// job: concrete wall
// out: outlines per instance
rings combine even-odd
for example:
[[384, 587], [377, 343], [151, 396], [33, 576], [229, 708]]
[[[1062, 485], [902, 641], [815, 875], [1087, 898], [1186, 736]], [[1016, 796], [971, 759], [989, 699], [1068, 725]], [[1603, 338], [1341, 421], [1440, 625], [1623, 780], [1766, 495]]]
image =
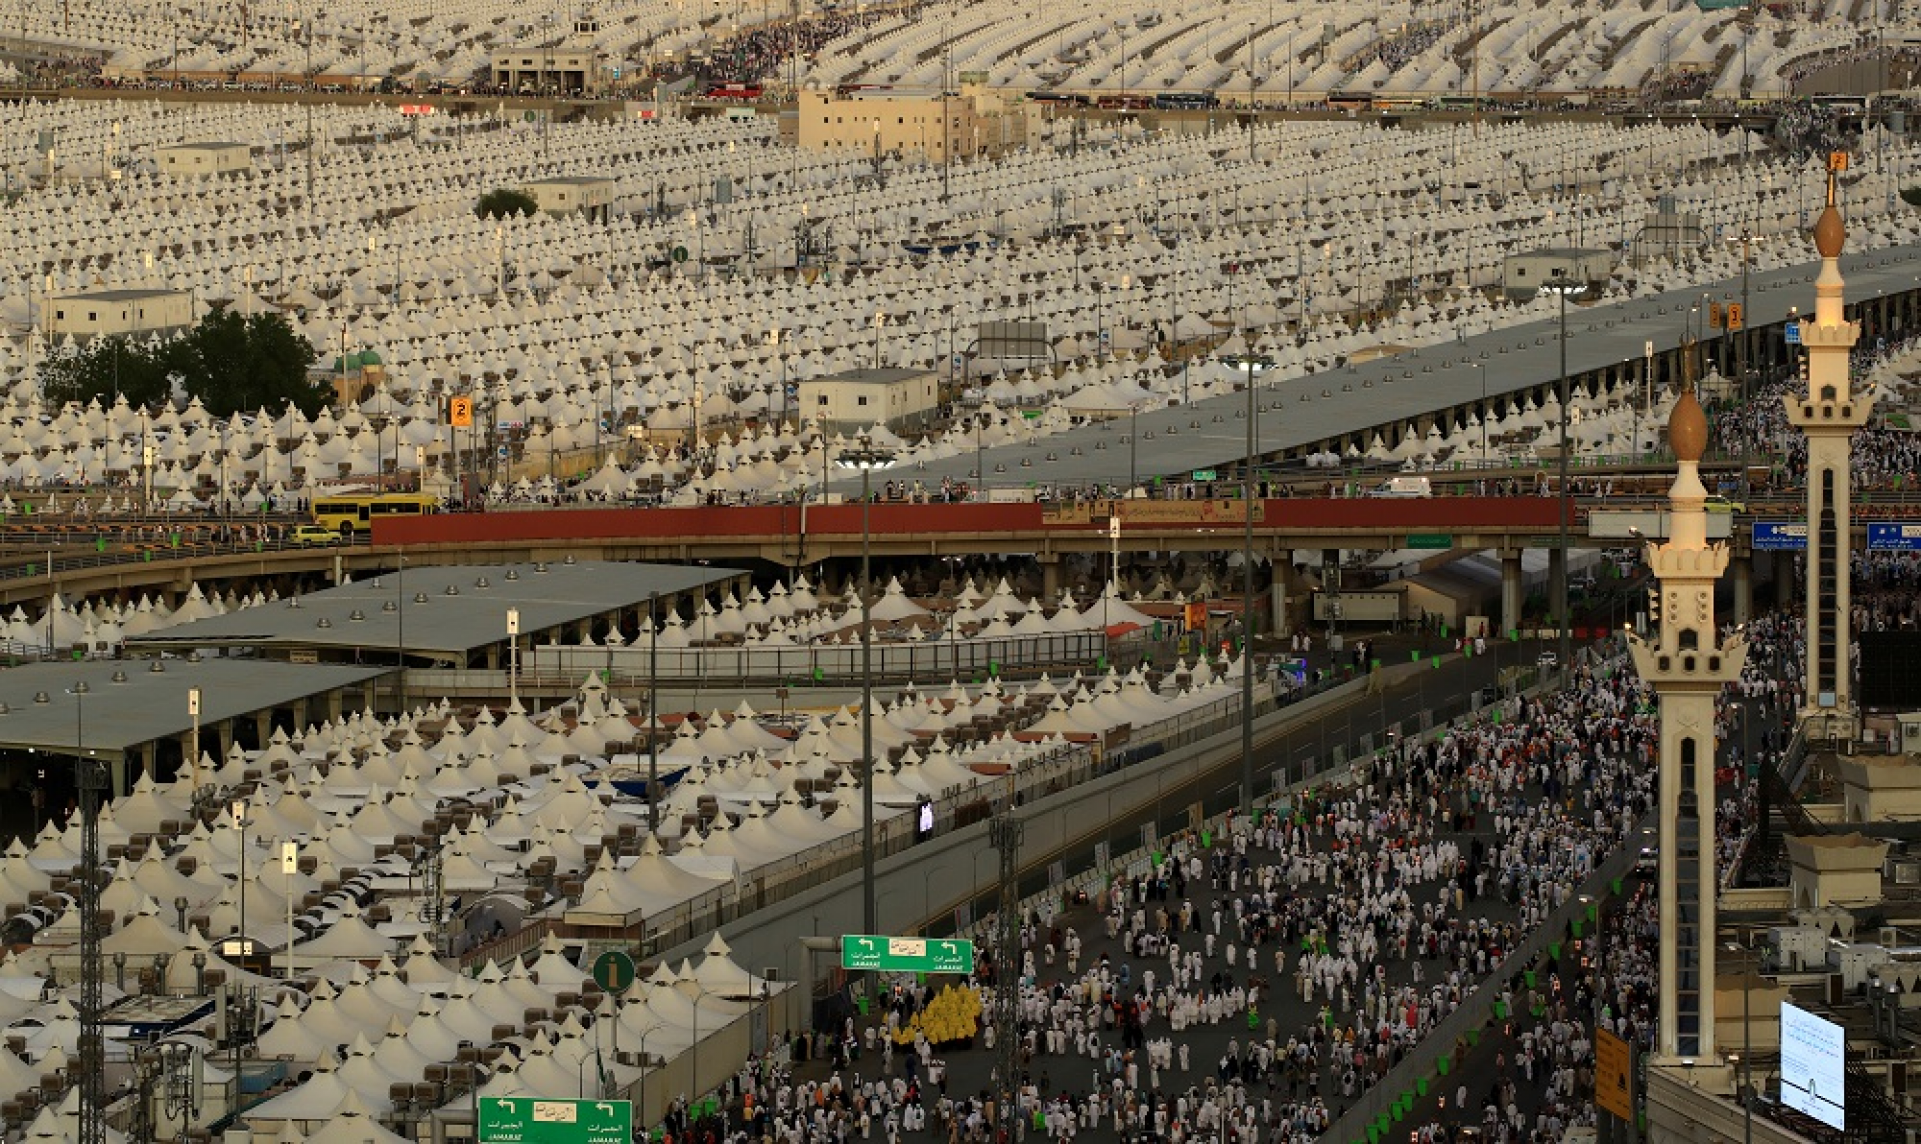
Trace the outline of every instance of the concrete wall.
[[[1230, 730], [1024, 806], [1024, 865], [1044, 865], [1060, 855], [1087, 849], [1109, 822], [1164, 799], [1166, 792], [1239, 755], [1239, 730]], [[876, 867], [877, 912], [884, 930], [891, 921], [908, 930], [921, 919], [949, 914], [956, 905], [988, 892], [998, 885], [997, 857], [987, 842], [987, 824], [982, 822], [936, 837], [901, 854], [880, 860]], [[751, 918], [721, 928], [737, 963], [757, 971], [764, 966], [778, 966], [786, 979], [810, 979], [801, 940], [808, 937], [830, 938], [863, 931], [859, 872], [855, 872], [756, 912]], [[1256, 743], [1360, 696], [1369, 684], [1363, 678], [1256, 720]], [[660, 955], [674, 963], [697, 952], [706, 936]], [[1256, 795], [1269, 793], [1272, 782], [1257, 777]], [[1163, 805], [1166, 815], [1179, 809]]]

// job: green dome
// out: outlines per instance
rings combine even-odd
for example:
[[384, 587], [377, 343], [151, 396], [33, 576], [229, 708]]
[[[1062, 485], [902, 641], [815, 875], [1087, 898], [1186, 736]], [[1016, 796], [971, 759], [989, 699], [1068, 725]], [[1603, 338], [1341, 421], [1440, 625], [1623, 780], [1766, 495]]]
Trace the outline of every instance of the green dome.
[[374, 349], [363, 349], [359, 355], [359, 360], [362, 366], [378, 366], [383, 364], [380, 356]]

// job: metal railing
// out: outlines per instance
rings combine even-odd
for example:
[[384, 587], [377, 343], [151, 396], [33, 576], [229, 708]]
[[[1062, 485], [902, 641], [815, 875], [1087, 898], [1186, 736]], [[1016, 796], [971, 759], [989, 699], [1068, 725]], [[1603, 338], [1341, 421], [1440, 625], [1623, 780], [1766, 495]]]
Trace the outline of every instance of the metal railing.
[[[635, 646], [620, 648], [544, 645], [527, 653], [544, 668], [574, 674], [606, 670], [635, 683], [722, 679], [744, 682], [793, 681], [856, 684], [862, 679], [862, 648], [856, 644], [769, 646], [754, 644], [649, 649]], [[878, 640], [871, 645], [873, 679], [891, 682], [953, 677], [985, 678], [998, 675], [1003, 668], [1083, 667], [1105, 654], [1109, 642], [1098, 631], [967, 640], [933, 639], [917, 642]]]

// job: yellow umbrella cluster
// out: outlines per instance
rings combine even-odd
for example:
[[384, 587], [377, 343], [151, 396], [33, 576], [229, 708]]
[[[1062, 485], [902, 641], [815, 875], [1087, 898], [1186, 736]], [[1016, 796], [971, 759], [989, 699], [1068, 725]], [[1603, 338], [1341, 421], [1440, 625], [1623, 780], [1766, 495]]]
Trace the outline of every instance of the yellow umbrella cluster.
[[978, 992], [973, 987], [948, 985], [939, 992], [921, 1011], [894, 1031], [894, 1040], [899, 1046], [914, 1043], [917, 1033], [924, 1033], [930, 1042], [937, 1045], [965, 1040], [974, 1037], [979, 1028], [981, 1004]]

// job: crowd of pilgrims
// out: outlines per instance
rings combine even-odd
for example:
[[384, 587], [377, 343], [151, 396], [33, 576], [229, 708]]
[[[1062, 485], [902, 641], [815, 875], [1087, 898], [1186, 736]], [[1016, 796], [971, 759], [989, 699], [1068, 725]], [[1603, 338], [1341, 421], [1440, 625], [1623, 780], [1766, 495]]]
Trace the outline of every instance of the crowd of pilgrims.
[[[1581, 1121], [1592, 1097], [1593, 1059], [1589, 1029], [1594, 1020], [1642, 1052], [1654, 1049], [1657, 1002], [1659, 922], [1653, 881], [1643, 879], [1602, 917], [1573, 956], [1558, 961], [1545, 954], [1537, 972], [1538, 990], [1524, 992], [1517, 978], [1509, 992], [1511, 1020], [1502, 1031], [1507, 1049], [1495, 1055], [1495, 1077], [1479, 1092], [1462, 1084], [1438, 1097], [1455, 1108], [1454, 1121], [1431, 1120], [1411, 1132], [1414, 1144], [1455, 1144], [1462, 1124], [1478, 1128], [1489, 1144], [1555, 1144], [1566, 1126]], [[1717, 711], [1717, 733], [1727, 774], [1717, 812], [1718, 869], [1725, 873], [1753, 830], [1757, 785], [1747, 780], [1745, 762], [1776, 766], [1786, 748], [1799, 701], [1804, 633], [1799, 612], [1783, 610], [1756, 615], [1747, 625], [1749, 648], [1741, 678], [1724, 690]], [[1536, 1106], [1531, 1118], [1526, 1111], [1528, 1092]]]
[[[1767, 463], [1775, 469], [1769, 481], [1776, 490], [1805, 488], [1807, 468], [1806, 435], [1788, 423], [1782, 397], [1805, 392], [1806, 382], [1791, 374], [1751, 387], [1751, 393], [1737, 400], [1715, 401], [1711, 408], [1711, 431], [1715, 450], [1724, 456], [1747, 456], [1754, 464]], [[1850, 449], [1852, 487], [1858, 491], [1912, 491], [1921, 486], [1921, 434], [1875, 424], [1856, 431]], [[1850, 359], [1850, 375], [1857, 386], [1914, 348], [1915, 335], [1889, 337], [1872, 346], [1864, 344], [1854, 350]]]
[[[1315, 1139], [1479, 985], [1519, 941], [1572, 893], [1651, 805], [1654, 742], [1651, 694], [1617, 665], [1580, 670], [1568, 691], [1506, 700], [1428, 741], [1400, 740], [1338, 786], [1307, 792], [1287, 808], [1228, 823], [1207, 847], [1191, 834], [1170, 840], [1161, 862], [1120, 869], [1083, 905], [1041, 906], [1022, 919], [1022, 963], [1011, 975], [984, 956], [974, 978], [989, 1014], [994, 988], [1019, 988], [1019, 1114], [1029, 1134], [1281, 1144]], [[797, 1038], [776, 1057], [750, 1063], [718, 1113], [692, 1119], [683, 1106], [666, 1124], [675, 1141], [765, 1141], [769, 1144], [911, 1138], [981, 1141], [996, 1137], [991, 1024], [970, 1047], [936, 1046], [919, 1037], [897, 1050], [892, 1037], [933, 994], [929, 986], [903, 981], [870, 1016]], [[1205, 1042], [1226, 1047], [1197, 1060], [1192, 1033], [1214, 1026]], [[949, 1074], [949, 1052], [961, 1059], [973, 1083], [961, 1084]]]

